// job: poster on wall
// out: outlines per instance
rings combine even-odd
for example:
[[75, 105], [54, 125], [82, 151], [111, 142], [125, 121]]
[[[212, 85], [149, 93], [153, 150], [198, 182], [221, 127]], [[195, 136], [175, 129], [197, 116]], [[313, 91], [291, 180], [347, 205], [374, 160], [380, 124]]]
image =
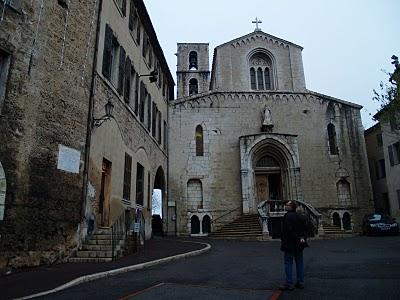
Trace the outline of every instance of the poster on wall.
[[59, 145], [58, 161], [57, 168], [64, 171], [77, 174], [79, 173], [80, 163], [80, 158], [81, 152], [77, 150], [67, 147], [63, 145]]

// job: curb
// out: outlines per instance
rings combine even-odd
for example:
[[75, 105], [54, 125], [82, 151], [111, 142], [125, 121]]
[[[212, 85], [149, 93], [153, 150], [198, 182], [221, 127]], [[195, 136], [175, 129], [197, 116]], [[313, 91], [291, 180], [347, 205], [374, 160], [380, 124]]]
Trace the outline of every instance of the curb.
[[157, 265], [184, 258], [189, 257], [196, 256], [208, 251], [211, 249], [211, 245], [207, 243], [193, 242], [192, 243], [202, 244], [207, 246], [205, 248], [185, 253], [159, 259], [135, 265], [133, 265], [116, 269], [92, 274], [79, 277], [56, 288], [35, 294], [30, 295], [22, 297], [15, 299], [21, 299], [21, 300], [34, 298], [47, 295], [64, 290], [65, 289], [84, 283], [107, 277], [116, 275], [132, 271], [139, 270]]

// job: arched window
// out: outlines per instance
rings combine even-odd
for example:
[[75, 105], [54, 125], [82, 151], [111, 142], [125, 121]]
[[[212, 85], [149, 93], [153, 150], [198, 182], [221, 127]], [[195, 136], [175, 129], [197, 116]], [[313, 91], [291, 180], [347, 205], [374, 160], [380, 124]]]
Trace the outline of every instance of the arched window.
[[211, 226], [211, 220], [209, 216], [207, 215], [206, 214], [203, 218], [202, 223], [202, 233], [208, 233], [212, 230], [210, 230]]
[[196, 70], [198, 69], [198, 65], [197, 52], [193, 51], [192, 50], [189, 54], [189, 70]]
[[267, 54], [263, 53], [255, 53], [250, 59], [249, 63], [250, 65], [250, 85], [252, 90], [273, 90], [273, 83], [271, 69], [272, 71], [272, 60]]
[[196, 156], [203, 156], [204, 151], [203, 130], [203, 129], [201, 125], [198, 125], [196, 128], [195, 136], [196, 144]]
[[331, 123], [329, 123], [327, 127], [328, 132], [329, 146], [329, 150], [331, 155], [337, 155], [338, 153], [338, 149], [336, 139], [336, 135], [335, 126]]
[[5, 205], [6, 189], [6, 179], [4, 170], [0, 161], [0, 220], [3, 220], [4, 218]]
[[257, 70], [257, 76], [258, 90], [264, 90], [264, 86], [263, 71], [261, 67], [260, 66]]
[[271, 81], [270, 72], [269, 68], [265, 68], [264, 72], [265, 88], [267, 90], [271, 90]]
[[195, 215], [194, 214], [191, 218], [191, 234], [199, 234], [200, 232], [200, 223], [199, 218]]
[[197, 94], [198, 92], [198, 83], [197, 79], [193, 78], [189, 81], [189, 96], [192, 95]]
[[338, 181], [337, 185], [337, 189], [338, 201], [340, 206], [347, 206], [351, 205], [351, 198], [350, 183], [345, 180], [346, 179], [342, 179]]
[[254, 68], [250, 68], [250, 74], [251, 84], [251, 88], [252, 90], [256, 90], [257, 89], [256, 80], [256, 75], [255, 70]]

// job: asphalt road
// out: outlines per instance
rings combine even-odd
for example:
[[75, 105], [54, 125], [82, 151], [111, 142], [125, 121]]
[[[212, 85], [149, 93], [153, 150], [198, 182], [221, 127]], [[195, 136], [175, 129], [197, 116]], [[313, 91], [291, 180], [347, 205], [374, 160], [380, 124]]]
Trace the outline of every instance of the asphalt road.
[[[269, 299], [272, 295], [277, 296], [276, 289], [284, 281], [283, 264], [283, 255], [279, 248], [279, 242], [251, 242], [207, 240], [212, 246], [212, 250], [203, 255], [156, 266], [142, 271], [136, 271], [83, 284], [43, 298], [44, 299], [203, 299]], [[305, 290], [284, 291], [278, 299], [400, 299], [400, 236], [393, 237], [358, 237], [335, 240], [310, 240], [310, 248], [305, 249]]]

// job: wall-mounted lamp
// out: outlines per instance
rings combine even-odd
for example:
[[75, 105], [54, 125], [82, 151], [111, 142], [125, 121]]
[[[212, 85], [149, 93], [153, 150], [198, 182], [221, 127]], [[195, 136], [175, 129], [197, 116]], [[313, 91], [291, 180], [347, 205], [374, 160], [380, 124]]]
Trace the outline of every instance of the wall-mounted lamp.
[[151, 74], [139, 75], [139, 77], [146, 77], [146, 76], [150, 77], [149, 79], [151, 83], [156, 82], [158, 79], [158, 72], [157, 70], [153, 70], [152, 72], [149, 73]]
[[114, 106], [110, 99], [105, 105], [105, 115], [97, 119], [95, 118], [93, 118], [92, 123], [92, 128], [96, 127], [100, 127], [103, 123], [111, 118], [114, 118], [112, 114]]

